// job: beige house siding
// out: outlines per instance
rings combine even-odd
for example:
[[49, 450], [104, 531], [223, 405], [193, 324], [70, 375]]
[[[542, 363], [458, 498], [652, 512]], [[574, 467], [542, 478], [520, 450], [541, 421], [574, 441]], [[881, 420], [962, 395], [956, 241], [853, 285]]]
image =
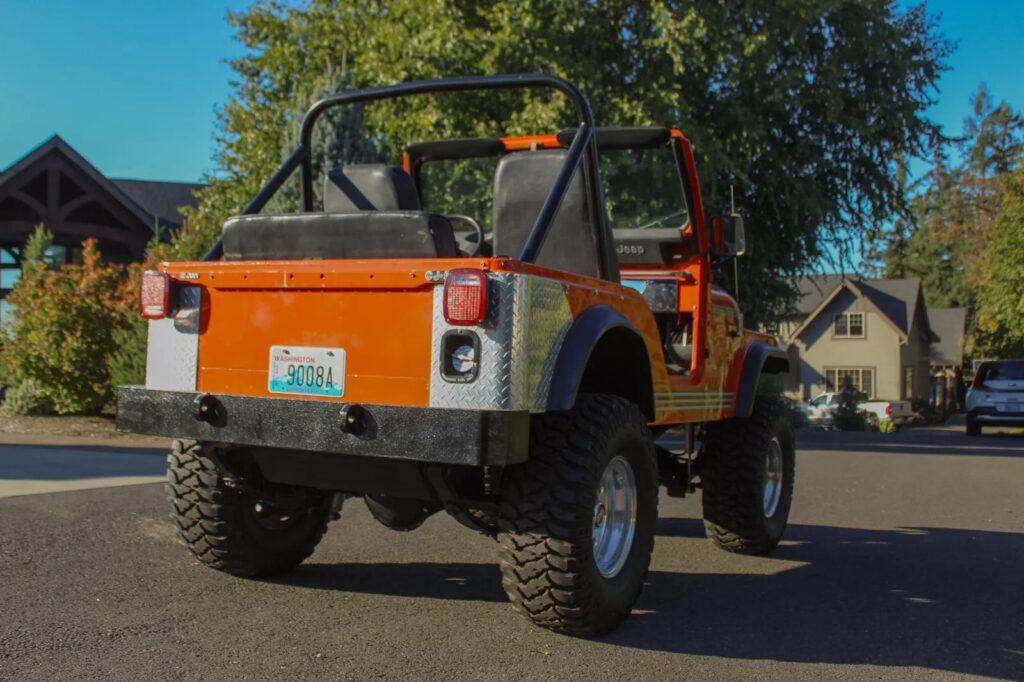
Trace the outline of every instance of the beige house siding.
[[[920, 320], [915, 320], [915, 324], [907, 343], [900, 347], [901, 372], [900, 377], [900, 397], [904, 399], [919, 398], [928, 398], [930, 394], [929, 372], [930, 368], [930, 351], [928, 339], [923, 336]], [[907, 385], [907, 370], [912, 368], [912, 385]]]
[[[869, 393], [877, 400], [929, 399], [931, 383], [930, 369], [934, 351], [933, 345], [942, 339], [934, 331], [919, 282], [915, 279], [863, 280], [854, 276], [823, 275], [801, 279], [797, 284], [802, 293], [797, 312], [779, 321], [775, 329], [790, 360], [790, 372], [783, 387], [788, 397], [805, 401], [824, 391], [842, 389], [842, 383], [838, 376], [833, 377], [835, 385], [830, 385], [828, 369], [869, 371], [872, 379]], [[961, 355], [964, 312], [958, 309], [942, 309], [940, 319], [949, 319], [945, 333], [951, 349], [945, 353], [956, 363]], [[836, 315], [858, 312], [863, 315], [863, 336], [835, 335]], [[857, 380], [863, 380], [863, 374], [857, 374]]]
[[[788, 389], [794, 393], [793, 397], [805, 400], [834, 387], [826, 387], [825, 372], [826, 368], [859, 368], [873, 370], [873, 397], [880, 400], [895, 400], [900, 398], [903, 378], [901, 364], [900, 337], [896, 329], [865, 300], [844, 289], [830, 303], [803, 331], [793, 342], [797, 352], [790, 355], [799, 357], [797, 373], [791, 374]], [[834, 333], [834, 316], [846, 312], [864, 312], [864, 336], [855, 338], [836, 337]], [[927, 387], [927, 362], [923, 376]]]

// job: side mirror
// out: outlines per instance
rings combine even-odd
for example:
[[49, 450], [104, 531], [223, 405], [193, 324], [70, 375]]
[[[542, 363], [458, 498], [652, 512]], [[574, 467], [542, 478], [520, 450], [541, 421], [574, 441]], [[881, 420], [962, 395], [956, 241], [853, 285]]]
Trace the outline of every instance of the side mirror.
[[727, 257], [743, 255], [746, 251], [745, 231], [743, 217], [737, 213], [728, 215], [716, 215], [711, 217], [711, 250], [717, 255]]

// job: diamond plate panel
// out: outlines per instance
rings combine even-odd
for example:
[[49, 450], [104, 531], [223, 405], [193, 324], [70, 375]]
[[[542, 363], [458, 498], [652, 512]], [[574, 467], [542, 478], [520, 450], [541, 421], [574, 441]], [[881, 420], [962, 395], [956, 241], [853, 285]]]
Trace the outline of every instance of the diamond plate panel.
[[512, 349], [516, 363], [512, 377], [512, 390], [513, 402], [534, 412], [541, 412], [545, 410], [555, 364], [559, 351], [573, 319], [567, 299], [560, 283], [552, 280], [530, 276], [517, 277], [515, 316]]
[[[453, 327], [445, 321], [443, 313], [443, 286], [435, 287], [433, 306], [433, 338], [430, 403], [434, 407], [544, 411], [557, 356], [572, 320], [571, 309], [560, 284], [555, 281], [532, 276], [498, 273], [488, 275], [489, 316], [484, 324], [474, 327]], [[472, 330], [480, 337], [479, 373], [475, 381], [467, 383], [446, 382], [441, 374], [440, 339], [450, 329]]]
[[146, 388], [158, 390], [196, 390], [198, 358], [199, 324], [201, 287], [183, 287], [179, 290], [180, 302], [178, 311], [171, 317], [149, 321], [147, 351]]

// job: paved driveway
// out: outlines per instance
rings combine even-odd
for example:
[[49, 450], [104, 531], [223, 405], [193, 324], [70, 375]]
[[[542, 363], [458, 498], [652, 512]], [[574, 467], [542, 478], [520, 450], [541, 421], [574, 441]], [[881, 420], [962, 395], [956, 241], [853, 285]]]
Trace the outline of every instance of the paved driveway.
[[[576, 640], [535, 629], [509, 610], [501, 590], [491, 542], [438, 515], [412, 534], [391, 533], [375, 524], [358, 501], [350, 501], [310, 561], [287, 579], [269, 582], [240, 580], [198, 566], [174, 538], [161, 485], [137, 485], [0, 499], [0, 679], [364, 679], [753, 680], [1024, 678], [1024, 438], [994, 435], [968, 440], [956, 426], [886, 435], [800, 431], [796, 498], [787, 539], [772, 558], [736, 557], [713, 549], [703, 537], [698, 498], [663, 499], [651, 576], [634, 615], [617, 632], [597, 640]], [[10, 455], [0, 448], [0, 478], [10, 475]]]

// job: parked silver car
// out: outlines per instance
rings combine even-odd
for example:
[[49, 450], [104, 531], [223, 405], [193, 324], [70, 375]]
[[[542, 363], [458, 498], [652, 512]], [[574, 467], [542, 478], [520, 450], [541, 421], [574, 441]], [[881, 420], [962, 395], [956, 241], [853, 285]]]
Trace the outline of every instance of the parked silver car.
[[971, 436], [979, 436], [983, 425], [996, 426], [1024, 426], [1024, 359], [985, 361], [980, 364], [966, 396], [966, 435]]

